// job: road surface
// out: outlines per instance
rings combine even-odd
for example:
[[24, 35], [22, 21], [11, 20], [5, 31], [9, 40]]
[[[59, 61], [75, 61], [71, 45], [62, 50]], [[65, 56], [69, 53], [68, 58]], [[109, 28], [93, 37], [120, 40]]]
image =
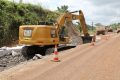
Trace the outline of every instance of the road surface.
[[90, 44], [80, 45], [75, 48], [61, 52], [60, 53], [59, 55], [61, 62], [55, 62], [49, 61], [52, 59], [53, 55], [48, 56], [43, 59], [35, 61], [28, 62], [24, 62], [24, 63], [17, 66], [13, 68], [7, 70], [0, 73], [0, 80], [120, 80], [120, 35], [116, 35], [116, 36], [111, 38], [108, 40], [102, 40], [96, 43], [95, 42], [95, 46], [90, 46]]

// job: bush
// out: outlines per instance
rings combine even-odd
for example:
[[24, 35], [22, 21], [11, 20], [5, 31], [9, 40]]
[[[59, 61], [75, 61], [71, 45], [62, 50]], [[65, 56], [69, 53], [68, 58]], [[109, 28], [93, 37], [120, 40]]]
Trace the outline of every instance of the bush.
[[14, 40], [18, 40], [18, 36], [19, 28], [20, 25], [37, 25], [39, 22], [44, 20], [45, 21], [46, 21], [51, 18], [53, 18], [54, 21], [57, 16], [55, 12], [52, 12], [48, 10], [44, 9], [40, 6], [28, 4], [23, 4], [13, 3], [6, 0], [0, 0], [0, 46], [7, 45], [11, 44], [13, 40], [16, 41]]

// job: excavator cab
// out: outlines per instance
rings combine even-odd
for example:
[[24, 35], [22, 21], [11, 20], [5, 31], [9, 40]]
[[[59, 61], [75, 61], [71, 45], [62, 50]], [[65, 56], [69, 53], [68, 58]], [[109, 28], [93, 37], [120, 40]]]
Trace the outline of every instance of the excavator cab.
[[67, 37], [66, 34], [65, 30], [65, 26], [63, 26], [59, 32], [58, 35], [59, 33], [59, 37], [60, 41], [65, 41], [65, 37]]
[[69, 38], [66, 27], [64, 26], [62, 27], [61, 28], [59, 32], [58, 31], [59, 39], [60, 43], [69, 43]]

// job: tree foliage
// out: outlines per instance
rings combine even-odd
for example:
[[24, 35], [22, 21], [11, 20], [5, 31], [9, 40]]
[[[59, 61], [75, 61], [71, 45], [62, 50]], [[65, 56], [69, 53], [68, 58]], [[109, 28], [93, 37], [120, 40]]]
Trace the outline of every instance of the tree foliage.
[[66, 5], [64, 5], [60, 7], [57, 7], [57, 11], [61, 13], [68, 12], [68, 6]]
[[[95, 31], [95, 26], [90, 26], [92, 25], [87, 24], [87, 30], [90, 32]], [[82, 31], [82, 27], [80, 23], [81, 22], [77, 22], [77, 26], [76, 24], [77, 29], [80, 31], [81, 34], [83, 30]]]
[[102, 26], [104, 25], [100, 23], [96, 23], [95, 26]]
[[110, 25], [109, 25], [112, 29], [117, 30], [115, 29], [120, 28], [120, 23], [115, 23]]
[[38, 25], [40, 21], [46, 21], [47, 19], [48, 18], [56, 20], [55, 19], [56, 17], [54, 16], [56, 16], [54, 12], [50, 11], [45, 9], [40, 6], [28, 4], [23, 4], [23, 3], [21, 4], [13, 3], [6, 0], [0, 0], [0, 46], [7, 45], [5, 44], [10, 44], [12, 41], [17, 40], [18, 40], [18, 36], [19, 28], [20, 25]]

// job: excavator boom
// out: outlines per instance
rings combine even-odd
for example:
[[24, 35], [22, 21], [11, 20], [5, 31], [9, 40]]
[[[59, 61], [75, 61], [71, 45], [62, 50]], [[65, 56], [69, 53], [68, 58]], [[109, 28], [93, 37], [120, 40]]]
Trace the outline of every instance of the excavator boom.
[[[65, 23], [73, 20], [79, 20], [83, 31], [84, 36], [89, 36], [88, 31], [85, 20], [84, 16], [82, 11], [80, 10], [81, 11], [77, 11], [64, 13], [58, 18], [57, 22], [58, 26], [57, 24], [58, 28], [59, 31], [59, 28], [65, 25]], [[74, 14], [72, 13], [77, 13], [75, 12], [79, 12], [79, 15]]]

